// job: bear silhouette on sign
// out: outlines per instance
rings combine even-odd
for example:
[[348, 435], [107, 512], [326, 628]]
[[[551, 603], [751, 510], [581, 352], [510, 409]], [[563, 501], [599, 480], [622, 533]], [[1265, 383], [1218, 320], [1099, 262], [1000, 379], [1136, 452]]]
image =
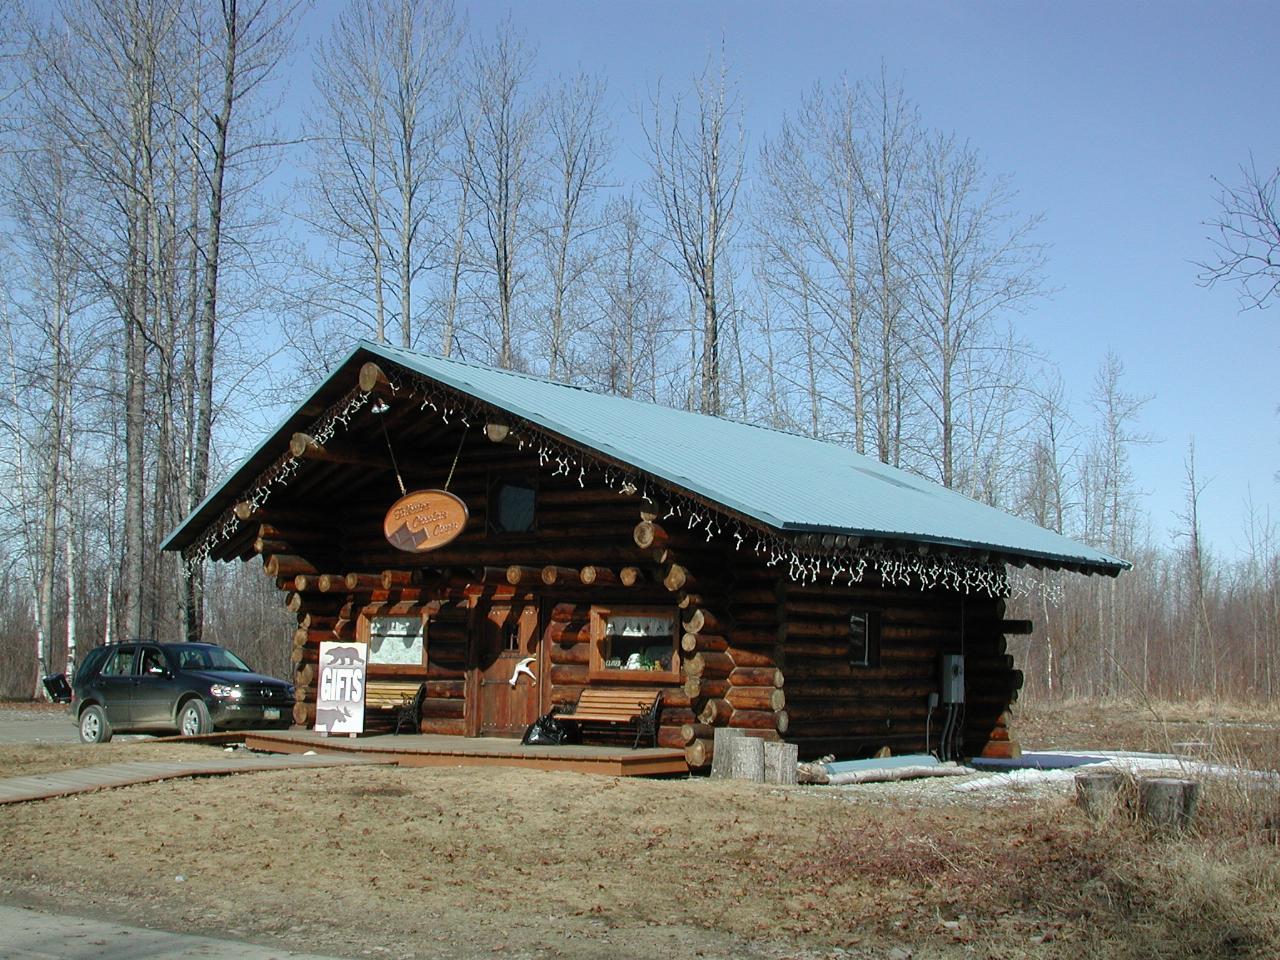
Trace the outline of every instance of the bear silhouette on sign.
[[364, 662], [355, 647], [335, 647], [327, 650], [328, 666], [352, 666]]

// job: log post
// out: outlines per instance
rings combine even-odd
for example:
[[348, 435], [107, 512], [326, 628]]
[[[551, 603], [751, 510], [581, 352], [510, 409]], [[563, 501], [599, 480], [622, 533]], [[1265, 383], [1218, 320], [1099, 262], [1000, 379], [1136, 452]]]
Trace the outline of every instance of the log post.
[[742, 737], [731, 740], [728, 745], [730, 749], [729, 769], [731, 778], [760, 783], [764, 781], [765, 773], [765, 741], [756, 737]]
[[797, 779], [798, 745], [781, 742], [764, 742], [764, 778], [766, 783], [788, 785], [796, 785]]
[[1157, 829], [1168, 831], [1183, 831], [1190, 826], [1198, 803], [1200, 786], [1196, 781], [1174, 778], [1151, 778], [1138, 780], [1138, 811], [1143, 820]]
[[713, 749], [711, 777], [716, 778], [728, 778], [730, 774], [730, 750], [731, 742], [745, 736], [743, 730], [720, 727], [715, 729], [713, 736]]
[[1079, 773], [1075, 776], [1076, 802], [1088, 816], [1097, 821], [1103, 821], [1111, 818], [1119, 810], [1121, 803], [1121, 792], [1125, 779], [1124, 775], [1115, 770], [1092, 770]]

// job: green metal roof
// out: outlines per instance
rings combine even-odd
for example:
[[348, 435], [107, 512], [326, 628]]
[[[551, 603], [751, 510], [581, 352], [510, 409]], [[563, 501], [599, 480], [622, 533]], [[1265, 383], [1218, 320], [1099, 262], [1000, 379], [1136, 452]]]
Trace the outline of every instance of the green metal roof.
[[[1129, 563], [838, 445], [761, 427], [591, 391], [519, 373], [362, 341], [337, 370], [368, 360], [389, 362], [510, 413], [587, 450], [592, 450], [658, 480], [781, 532], [837, 533], [867, 538], [898, 539], [984, 550], [1115, 574]], [[266, 463], [265, 454], [279, 451], [294, 426], [295, 414], [165, 541], [168, 549], [185, 547], [227, 505]]]

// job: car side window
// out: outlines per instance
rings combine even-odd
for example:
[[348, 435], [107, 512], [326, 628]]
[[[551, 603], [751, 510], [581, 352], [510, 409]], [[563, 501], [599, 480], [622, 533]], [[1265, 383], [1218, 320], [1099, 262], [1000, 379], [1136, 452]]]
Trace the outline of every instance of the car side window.
[[128, 676], [132, 674], [136, 651], [135, 647], [130, 646], [119, 648], [111, 653], [101, 671], [101, 676]]
[[144, 676], [162, 676], [166, 674], [167, 668], [164, 657], [160, 650], [155, 648], [144, 648], [142, 652], [142, 659], [140, 673]]

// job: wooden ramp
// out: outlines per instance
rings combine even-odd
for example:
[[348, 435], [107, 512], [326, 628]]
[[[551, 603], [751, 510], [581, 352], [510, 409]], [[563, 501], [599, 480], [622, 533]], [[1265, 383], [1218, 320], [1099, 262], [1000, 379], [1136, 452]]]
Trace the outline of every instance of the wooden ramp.
[[377, 757], [406, 766], [499, 766], [574, 772], [613, 776], [651, 776], [689, 773], [684, 750], [664, 748], [638, 748], [586, 745], [547, 746], [526, 746], [512, 739], [432, 735], [383, 735], [352, 738], [344, 736], [325, 736], [309, 730], [248, 732], [244, 735], [246, 746], [254, 750], [294, 753], [316, 752], [329, 755]]
[[373, 755], [342, 755], [328, 754], [309, 756], [275, 754], [226, 757], [212, 757], [208, 760], [190, 761], [146, 761], [118, 763], [0, 780], [0, 804], [4, 804], [58, 797], [110, 788], [163, 780], [203, 776], [216, 776], [283, 769], [368, 764], [391, 764], [394, 759]]

